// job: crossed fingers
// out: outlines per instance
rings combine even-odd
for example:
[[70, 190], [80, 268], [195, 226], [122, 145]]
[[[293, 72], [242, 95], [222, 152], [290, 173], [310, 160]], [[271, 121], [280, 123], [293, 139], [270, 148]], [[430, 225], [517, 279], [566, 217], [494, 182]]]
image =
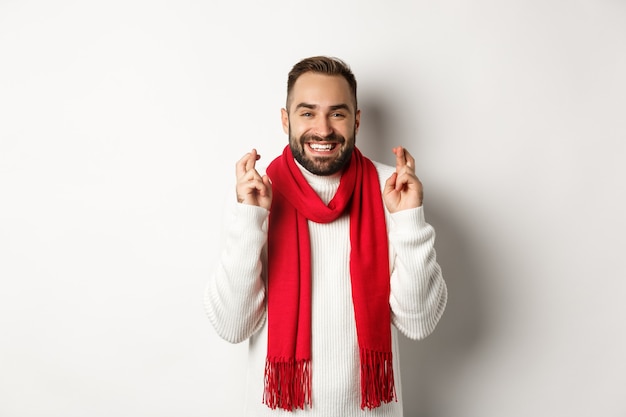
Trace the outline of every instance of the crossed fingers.
[[414, 208], [421, 206], [423, 195], [422, 184], [415, 174], [415, 160], [411, 154], [402, 147], [396, 147], [391, 150], [396, 156], [396, 170], [386, 182], [384, 189], [383, 196], [388, 210], [393, 213], [402, 210]]
[[258, 155], [256, 149], [252, 149], [252, 151], [244, 155], [236, 164], [236, 175], [238, 180], [251, 175], [258, 174], [255, 169], [256, 161], [260, 159], [260, 155]]
[[419, 181], [415, 174], [415, 159], [407, 150], [401, 147], [397, 147], [392, 149], [396, 157], [396, 172], [397, 176], [395, 190], [400, 191], [405, 185], [414, 183]]
[[238, 202], [263, 207], [268, 209], [271, 204], [271, 185], [267, 176], [261, 176], [255, 168], [256, 162], [261, 156], [257, 153], [256, 149], [252, 149], [252, 151], [244, 155], [236, 164], [236, 170], [237, 184], [236, 189]]

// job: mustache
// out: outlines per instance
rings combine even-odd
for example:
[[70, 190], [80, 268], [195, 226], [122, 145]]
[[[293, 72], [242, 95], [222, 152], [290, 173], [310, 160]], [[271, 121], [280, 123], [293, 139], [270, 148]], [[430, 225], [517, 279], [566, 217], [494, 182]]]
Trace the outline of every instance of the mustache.
[[324, 137], [317, 135], [312, 135], [314, 134], [309, 135], [305, 134], [306, 135], [302, 135], [301, 139], [303, 142], [310, 141], [320, 142], [327, 141], [337, 142], [342, 144], [345, 142], [345, 138], [341, 135], [339, 135], [334, 132], [333, 132], [328, 135]]

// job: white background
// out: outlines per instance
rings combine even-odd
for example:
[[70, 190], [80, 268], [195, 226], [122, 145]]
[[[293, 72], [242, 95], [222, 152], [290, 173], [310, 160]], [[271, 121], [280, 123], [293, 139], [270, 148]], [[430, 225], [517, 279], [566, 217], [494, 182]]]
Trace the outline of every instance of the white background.
[[287, 71], [302, 57], [319, 54], [338, 55], [351, 65], [359, 81], [362, 127], [356, 143], [372, 159], [392, 163], [391, 147], [402, 144], [417, 156], [418, 174], [425, 184], [427, 220], [438, 230], [437, 251], [450, 292], [448, 309], [434, 334], [422, 342], [401, 341], [406, 417], [626, 416], [626, 264], [626, 186], [626, 2], [621, 0], [465, 1], [140, 1], [0, 0], [0, 417], [239, 416], [247, 346], [228, 344], [217, 337], [204, 314], [201, 294], [219, 249], [221, 201], [234, 184], [234, 162], [254, 145], [268, 163], [287, 142], [278, 118], [284, 102]]

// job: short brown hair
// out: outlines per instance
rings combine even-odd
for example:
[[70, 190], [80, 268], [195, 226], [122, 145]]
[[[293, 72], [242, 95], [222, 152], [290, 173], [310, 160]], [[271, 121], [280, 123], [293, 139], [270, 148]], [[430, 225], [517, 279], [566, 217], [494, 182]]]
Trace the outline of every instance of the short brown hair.
[[289, 73], [287, 85], [287, 98], [286, 102], [287, 108], [289, 112], [290, 95], [293, 87], [298, 78], [303, 74], [309, 72], [319, 73], [334, 76], [342, 76], [348, 83], [353, 96], [355, 107], [355, 112], [358, 108], [357, 103], [357, 84], [356, 79], [349, 66], [343, 60], [333, 57], [321, 56], [306, 58], [295, 64]]

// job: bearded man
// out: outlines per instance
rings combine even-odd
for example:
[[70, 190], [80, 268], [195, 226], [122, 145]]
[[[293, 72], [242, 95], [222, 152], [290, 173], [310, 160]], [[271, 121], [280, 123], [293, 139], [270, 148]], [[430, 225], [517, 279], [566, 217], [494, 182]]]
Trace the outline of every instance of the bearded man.
[[281, 111], [282, 127], [290, 139], [282, 154], [272, 161], [263, 176], [255, 168], [260, 156], [254, 148], [236, 163], [236, 192], [237, 196], [220, 260], [205, 290], [205, 306], [212, 325], [220, 336], [233, 344], [249, 340], [249, 366], [245, 392], [245, 417], [284, 416], [398, 417], [403, 416], [397, 331], [414, 340], [423, 339], [434, 330], [445, 308], [448, 293], [434, 249], [435, 232], [424, 219], [422, 185], [415, 173], [415, 160], [405, 148], [394, 147], [395, 168], [369, 160], [354, 146], [362, 115], [357, 104], [357, 81], [347, 64], [336, 58], [319, 56], [300, 60], [289, 72], [286, 107]]

